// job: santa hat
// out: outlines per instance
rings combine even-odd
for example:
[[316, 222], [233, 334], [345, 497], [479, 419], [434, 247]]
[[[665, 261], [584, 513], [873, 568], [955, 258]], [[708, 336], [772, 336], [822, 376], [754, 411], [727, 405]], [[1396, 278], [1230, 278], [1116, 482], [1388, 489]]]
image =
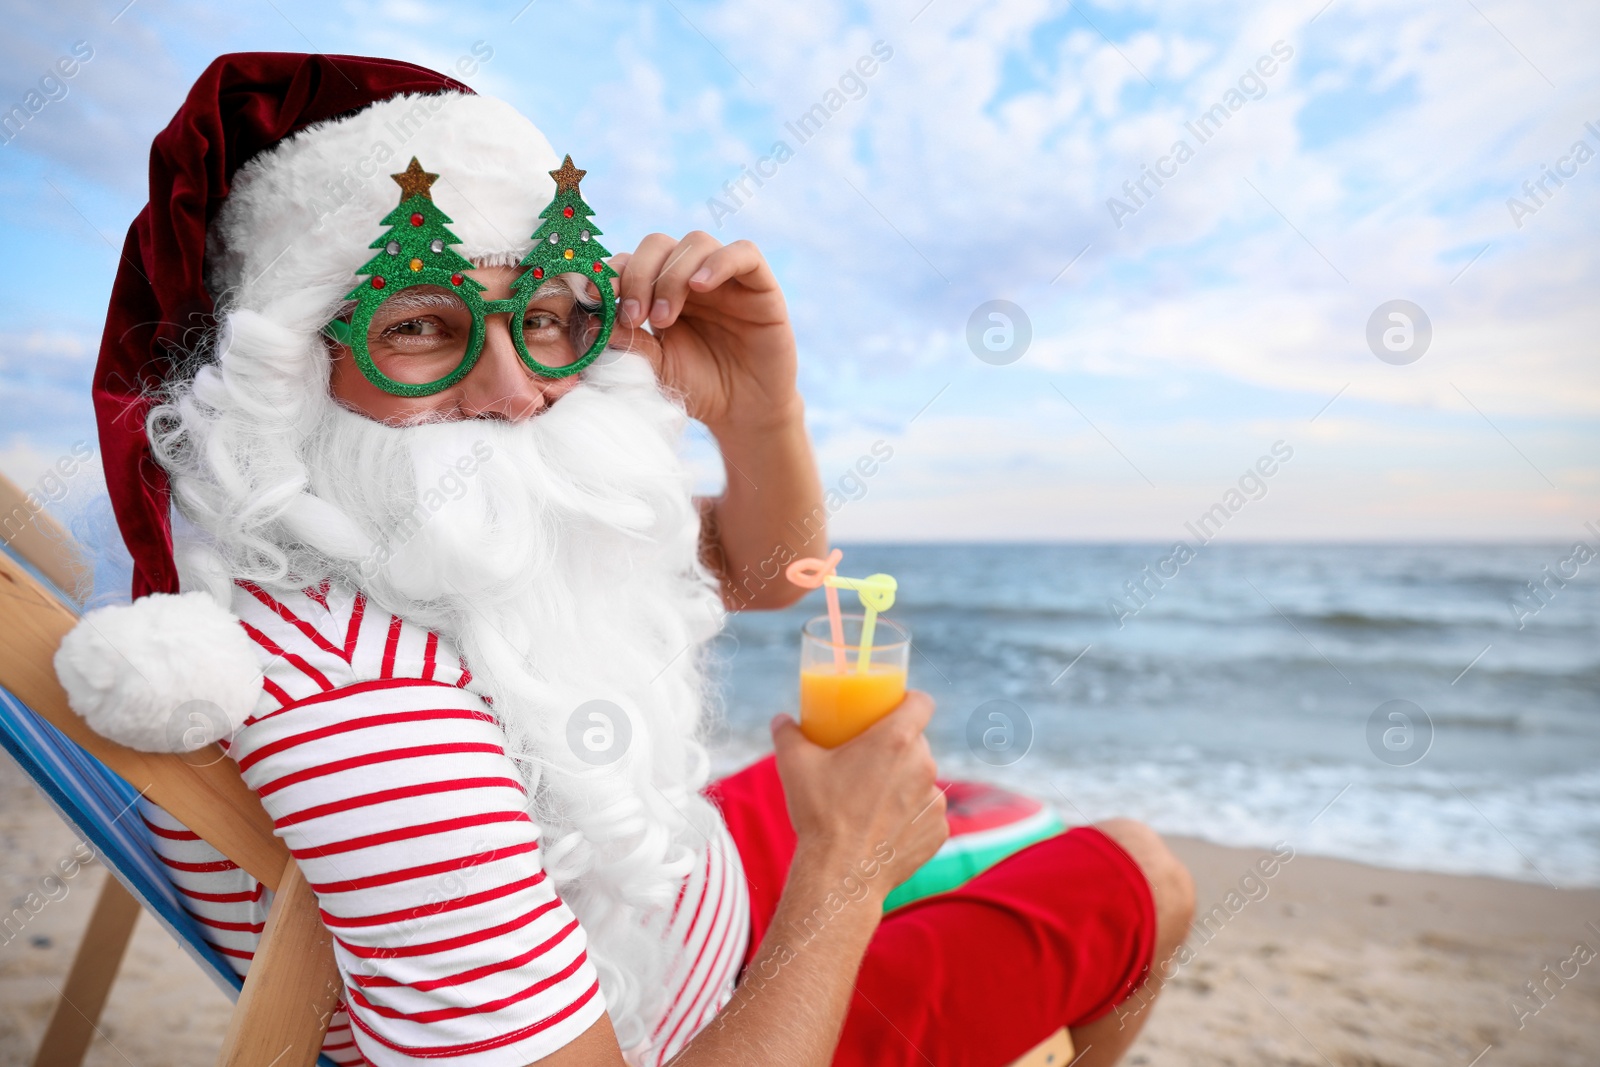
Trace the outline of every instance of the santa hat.
[[204, 592], [181, 592], [173, 554], [170, 480], [151, 452], [145, 421], [153, 402], [215, 323], [214, 294], [226, 293], [225, 308], [260, 308], [306, 284], [353, 281], [399, 192], [387, 176], [415, 157], [440, 176], [432, 198], [452, 220], [461, 254], [478, 261], [514, 263], [528, 252], [540, 212], [554, 196], [557, 156], [539, 129], [512, 108], [428, 69], [396, 61], [352, 56], [244, 53], [219, 57], [206, 69], [151, 148], [150, 201], [130, 227], [112, 294], [93, 383], [93, 396], [106, 479], [115, 517], [133, 561], [133, 602], [90, 611], [64, 639], [54, 663], [71, 705], [100, 734], [147, 751], [189, 751], [228, 735], [250, 715], [260, 694], [260, 662], [236, 618]]

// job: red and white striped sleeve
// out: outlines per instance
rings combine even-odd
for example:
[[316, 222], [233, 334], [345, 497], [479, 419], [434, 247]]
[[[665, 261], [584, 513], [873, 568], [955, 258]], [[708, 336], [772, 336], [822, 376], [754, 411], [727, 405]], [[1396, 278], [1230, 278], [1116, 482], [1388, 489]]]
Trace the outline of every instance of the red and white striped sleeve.
[[667, 926], [666, 937], [682, 948], [666, 983], [675, 994], [649, 1037], [649, 1053], [639, 1060], [646, 1067], [658, 1067], [676, 1055], [731, 999], [750, 934], [749, 895], [737, 846], [719, 818], [715, 835], [709, 840], [700, 863], [686, 881]]
[[455, 652], [432, 634], [367, 609], [361, 595], [314, 589], [304, 594], [324, 611], [246, 587], [235, 609], [265, 655], [266, 674], [260, 711], [234, 737], [229, 752], [264, 805], [316, 894], [343, 978], [355, 1045], [377, 1067], [444, 1061], [458, 1067], [519, 1067], [542, 1058], [576, 1038], [604, 1013], [605, 1005], [583, 931], [541, 866], [539, 837], [517, 769], [505, 751], [505, 734], [482, 697], [466, 689], [471, 677]]

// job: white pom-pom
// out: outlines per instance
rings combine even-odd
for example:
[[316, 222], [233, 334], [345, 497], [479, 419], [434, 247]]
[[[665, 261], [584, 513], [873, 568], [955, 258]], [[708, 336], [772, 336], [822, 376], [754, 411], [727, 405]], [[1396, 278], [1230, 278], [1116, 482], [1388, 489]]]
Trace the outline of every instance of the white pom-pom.
[[252, 713], [261, 691], [261, 672], [256, 650], [235, 617], [202, 592], [150, 595], [128, 604], [103, 607], [87, 613], [65, 637], [54, 658], [54, 667], [72, 708], [99, 734], [129, 747], [152, 752], [189, 752], [231, 735]]

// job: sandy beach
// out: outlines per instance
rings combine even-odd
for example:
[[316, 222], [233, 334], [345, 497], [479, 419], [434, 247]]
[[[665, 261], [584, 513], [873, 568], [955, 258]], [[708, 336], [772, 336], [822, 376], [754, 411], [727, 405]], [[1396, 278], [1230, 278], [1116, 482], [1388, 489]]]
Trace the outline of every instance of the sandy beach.
[[[1600, 1059], [1600, 960], [1593, 959], [1562, 987], [1544, 968], [1558, 973], [1580, 941], [1600, 952], [1600, 890], [1561, 890], [1498, 879], [1405, 872], [1310, 856], [1297, 856], [1268, 881], [1268, 895], [1229, 914], [1226, 900], [1265, 851], [1225, 848], [1192, 839], [1174, 839], [1173, 846], [1195, 874], [1201, 911], [1189, 946], [1197, 955], [1173, 978], [1127, 1062], [1148, 1067], [1329, 1064], [1335, 1067], [1501, 1067], [1593, 1067]], [[1549, 983], [1542, 1008], [1523, 987], [1528, 981]]]
[[[1600, 890], [1564, 890], [1500, 880], [1397, 871], [1298, 854], [1265, 879], [1256, 864], [1268, 851], [1225, 848], [1192, 839], [1176, 839], [1175, 846], [1196, 875], [1203, 920], [1190, 942], [1191, 959], [1173, 977], [1126, 1062], [1143, 1067], [1254, 1065], [1292, 1067], [1501, 1067], [1592, 1067], [1600, 1053], [1600, 960], [1574, 947], [1600, 948]], [[87, 1061], [96, 1067], [199, 1067], [213, 1063], [231, 1004], [148, 915], [141, 921]], [[29, 1063], [105, 873], [91, 863], [0, 949], [0, 1064]], [[73, 854], [77, 840], [9, 759], [0, 759], [0, 882], [9, 908], [17, 906], [58, 861]], [[1545, 983], [1542, 1000], [1531, 999], [1526, 982]]]

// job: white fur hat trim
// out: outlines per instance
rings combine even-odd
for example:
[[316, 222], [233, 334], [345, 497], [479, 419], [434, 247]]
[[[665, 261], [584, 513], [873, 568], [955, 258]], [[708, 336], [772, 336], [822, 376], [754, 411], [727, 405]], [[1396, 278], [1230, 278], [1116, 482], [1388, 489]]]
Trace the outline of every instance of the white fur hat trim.
[[475, 262], [514, 266], [531, 248], [531, 238], [556, 190], [549, 172], [562, 162], [540, 129], [507, 102], [478, 94], [448, 93], [397, 96], [296, 133], [247, 161], [233, 177], [231, 189], [207, 231], [208, 286], [224, 307], [261, 311], [286, 296], [324, 295], [335, 303], [357, 283], [356, 272], [373, 254], [370, 244], [386, 230], [380, 221], [400, 203], [400, 189], [389, 175], [403, 170], [414, 155], [426, 171], [440, 175], [430, 191], [435, 204], [453, 221], [448, 228], [462, 240], [454, 250]]
[[65, 637], [54, 658], [54, 666], [72, 709], [101, 735], [135, 749], [154, 752], [189, 752], [231, 735], [252, 713], [261, 692], [261, 673], [257, 651], [235, 617], [202, 592], [150, 594], [129, 604], [103, 607], [87, 613]]

